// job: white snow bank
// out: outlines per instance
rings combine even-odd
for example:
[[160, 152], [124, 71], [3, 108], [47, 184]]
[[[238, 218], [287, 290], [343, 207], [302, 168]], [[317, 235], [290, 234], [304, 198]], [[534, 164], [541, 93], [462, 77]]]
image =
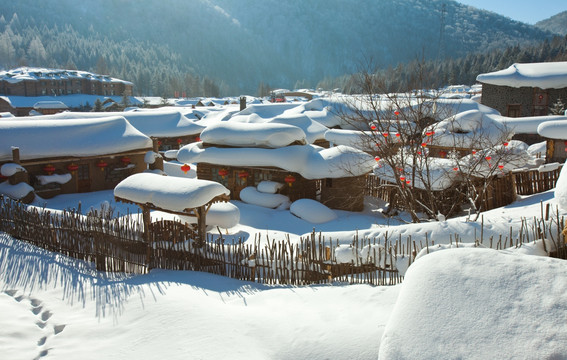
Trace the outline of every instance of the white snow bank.
[[476, 79], [479, 82], [493, 85], [515, 87], [515, 88], [524, 87], [536, 87], [544, 89], [548, 89], [553, 88], [558, 89], [567, 87], [567, 62], [547, 62], [543, 63], [515, 63], [506, 69], [484, 74], [479, 74]]
[[153, 151], [147, 151], [144, 157], [144, 162], [147, 164], [154, 164], [156, 160], [160, 158], [161, 156], [161, 155]]
[[53, 183], [64, 184], [68, 182], [72, 179], [72, 175], [68, 173], [64, 174], [42, 175], [36, 176], [42, 186], [50, 183]]
[[15, 185], [11, 185], [8, 181], [0, 182], [0, 193], [14, 199], [18, 200], [23, 198], [31, 192], [35, 191], [30, 185], [24, 182], [19, 183]]
[[289, 199], [286, 195], [280, 194], [260, 192], [254, 187], [250, 186], [245, 188], [240, 191], [240, 199], [244, 202], [250, 204], [264, 207], [269, 208], [277, 208], [284, 204], [288, 203]]
[[543, 359], [560, 359], [567, 353], [567, 329], [564, 316], [567, 312], [567, 284], [562, 276], [557, 275], [567, 273], [567, 262], [547, 257], [505, 254], [494, 250], [463, 248], [436, 252], [417, 260], [408, 270], [397, 301], [382, 337], [379, 355], [381, 360], [400, 359], [454, 359], [458, 358], [477, 359], [507, 359], [524, 358], [528, 355]]
[[257, 184], [257, 189], [259, 192], [273, 194], [277, 193], [284, 185], [284, 184], [278, 182], [270, 181], [261, 181], [261, 182]]
[[78, 157], [103, 155], [152, 148], [152, 140], [136, 129], [124, 117], [108, 117], [95, 119], [57, 120], [32, 121], [10, 120], [0, 121], [0, 161], [12, 161], [12, 146], [20, 147], [20, 156], [22, 160], [74, 156]]
[[205, 147], [200, 143], [191, 143], [179, 149], [177, 157], [178, 161], [186, 163], [198, 163], [202, 162], [228, 166], [271, 166], [297, 173], [307, 179], [339, 178], [363, 175], [371, 171], [375, 163], [374, 158], [368, 154], [347, 146], [338, 146], [327, 149], [313, 145], [296, 145], [275, 149], [253, 148], [229, 148]]
[[163, 176], [151, 173], [141, 173], [130, 176], [122, 181], [114, 188], [114, 196], [140, 204], [151, 204], [164, 210], [177, 211], [183, 211], [189, 208], [196, 208], [205, 205], [217, 196], [230, 194], [229, 190], [219, 183], [207, 180], [191, 179], [169, 176]]
[[528, 153], [534, 156], [541, 156], [545, 157], [545, 156], [547, 149], [547, 142], [545, 141], [541, 141], [543, 142], [536, 143], [529, 146], [527, 150]]
[[555, 192], [555, 198], [558, 205], [562, 210], [567, 210], [567, 166], [563, 166], [558, 178], [554, 192]]
[[13, 163], [4, 163], [0, 168], [0, 174], [3, 176], [8, 177], [12, 176], [18, 172], [20, 171], [25, 172], [27, 172], [25, 168], [19, 164]]
[[306, 144], [306, 136], [302, 129], [292, 125], [272, 123], [242, 123], [231, 121], [226, 122], [221, 122], [208, 126], [200, 135], [201, 140], [206, 143], [232, 146], [263, 147], [277, 148], [289, 145], [297, 141], [301, 144]]
[[[240, 218], [240, 211], [237, 206], [229, 202], [219, 202], [212, 204], [207, 213], [206, 220], [206, 225], [213, 227], [217, 226], [221, 228], [228, 229], [238, 225]], [[190, 216], [179, 216], [184, 221], [193, 224], [197, 224], [197, 218]]]
[[309, 199], [300, 199], [293, 202], [290, 207], [290, 212], [294, 215], [302, 219], [311, 223], [317, 224], [324, 223], [335, 220], [337, 218], [337, 214], [334, 211], [323, 204], [315, 200]]

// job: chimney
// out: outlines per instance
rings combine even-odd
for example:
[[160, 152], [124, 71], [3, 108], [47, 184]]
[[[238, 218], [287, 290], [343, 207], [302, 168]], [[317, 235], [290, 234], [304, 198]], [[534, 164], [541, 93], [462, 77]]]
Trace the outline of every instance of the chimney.
[[243, 96], [241, 97], [240, 98], [240, 111], [244, 110], [246, 107], [246, 98], [247, 97]]

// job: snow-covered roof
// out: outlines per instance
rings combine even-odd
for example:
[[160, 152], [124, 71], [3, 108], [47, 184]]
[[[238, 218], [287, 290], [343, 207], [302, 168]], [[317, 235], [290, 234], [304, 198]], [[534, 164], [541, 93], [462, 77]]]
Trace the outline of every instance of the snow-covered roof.
[[68, 109], [68, 108], [64, 103], [60, 101], [56, 101], [52, 100], [53, 101], [40, 101], [34, 104], [33, 108], [36, 109]]
[[552, 121], [548, 121], [540, 124], [537, 128], [537, 133], [542, 136], [547, 138], [567, 140], [567, 117], [562, 117], [564, 118]]
[[243, 123], [231, 121], [227, 121], [210, 125], [201, 133], [200, 137], [203, 142], [212, 144], [244, 147], [265, 147], [276, 148], [289, 145], [295, 142], [302, 144], [306, 144], [306, 138], [305, 134], [301, 128], [291, 125], [276, 123]]
[[173, 137], [199, 134], [206, 126], [200, 125], [195, 122], [190, 120], [179, 112], [173, 109], [169, 110], [162, 110], [156, 109], [153, 111], [137, 111], [115, 112], [66, 112], [38, 117], [20, 117], [19, 120], [32, 120], [36, 121], [40, 120], [69, 119], [94, 119], [112, 116], [120, 116], [125, 118], [138, 130], [147, 136], [156, 137]]
[[450, 117], [429, 127], [425, 132], [433, 132], [434, 135], [424, 138], [424, 141], [438, 146], [475, 149], [480, 149], [494, 146], [501, 143], [506, 139], [510, 139], [513, 134], [511, 130], [505, 125], [498, 121], [499, 116], [489, 114], [476, 110], [469, 110]]
[[10, 83], [17, 83], [23, 81], [55, 80], [86, 79], [93, 81], [107, 82], [112, 83], [122, 83], [132, 85], [131, 82], [111, 77], [107, 75], [101, 75], [85, 71], [73, 70], [54, 69], [33, 67], [22, 67], [5, 71], [0, 71], [0, 81], [6, 81]]
[[538, 132], [538, 128], [540, 124], [550, 121], [567, 120], [567, 116], [553, 115], [549, 116], [543, 116], [521, 117], [507, 117], [501, 116], [496, 119], [516, 134], [535, 134]]
[[210, 147], [204, 148], [202, 143], [193, 143], [183, 147], [178, 151], [177, 160], [184, 163], [198, 163], [202, 162], [227, 166], [276, 167], [288, 171], [298, 173], [306, 179], [336, 178], [356, 176], [362, 175], [372, 171], [375, 161], [370, 155], [350, 147], [344, 146], [338, 146], [327, 149], [313, 145], [295, 145], [275, 149], [255, 148], [224, 148]]
[[166, 210], [181, 212], [187, 209], [192, 209], [205, 205], [218, 196], [225, 195], [229, 195], [230, 191], [220, 183], [206, 180], [185, 178], [170, 176], [166, 176], [150, 173], [140, 173], [129, 176], [121, 182], [114, 188], [114, 196], [139, 204], [151, 204], [156, 207]]
[[567, 62], [547, 62], [545, 63], [515, 63], [508, 68], [503, 70], [478, 75], [476, 80], [483, 83], [501, 86], [506, 86], [518, 88], [521, 87], [536, 87], [544, 89], [554, 88], [558, 89], [567, 87]]
[[151, 148], [152, 140], [132, 126], [124, 117], [111, 117], [94, 119], [58, 120], [32, 121], [8, 120], [0, 121], [0, 161], [12, 160], [12, 146], [19, 147], [21, 160], [58, 157], [79, 157], [105, 155], [135, 150]]

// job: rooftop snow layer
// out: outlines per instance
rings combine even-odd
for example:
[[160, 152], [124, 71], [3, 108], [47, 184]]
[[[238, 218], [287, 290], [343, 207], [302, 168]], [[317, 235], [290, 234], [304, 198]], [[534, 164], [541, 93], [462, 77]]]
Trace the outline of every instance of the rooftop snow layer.
[[210, 147], [204, 148], [202, 143], [193, 143], [183, 147], [178, 151], [177, 160], [183, 163], [198, 163], [202, 162], [228, 166], [248, 166], [253, 167], [266, 166], [275, 167], [289, 171], [298, 173], [305, 178], [310, 179], [337, 178], [363, 175], [371, 171], [376, 161], [368, 154], [347, 146], [338, 146], [327, 149], [313, 145], [295, 145], [275, 149], [255, 148], [224, 148]]
[[0, 71], [0, 81], [6, 81], [11, 83], [15, 83], [23, 81], [56, 80], [81, 79], [87, 79], [93, 81], [121, 83], [128, 84], [133, 84], [130, 82], [126, 81], [110, 77], [111, 76], [96, 74], [84, 71], [74, 70], [53, 69], [28, 67], [20, 67], [20, 68], [4, 71]]
[[19, 147], [21, 160], [26, 160], [42, 158], [65, 157], [78, 157], [104, 155], [142, 149], [152, 148], [152, 140], [132, 126], [124, 117], [115, 116], [106, 118], [90, 119], [33, 121], [7, 120], [0, 121], [0, 161], [7, 161], [12, 159], [12, 146]]
[[277, 148], [289, 145], [295, 142], [302, 144], [306, 144], [306, 136], [302, 129], [296, 126], [278, 123], [242, 123], [230, 121], [216, 123], [207, 127], [200, 135], [201, 140], [206, 143], [232, 146], [263, 147]]
[[197, 208], [207, 204], [214, 198], [221, 195], [229, 195], [231, 192], [220, 183], [206, 180], [182, 178], [171, 176], [164, 176], [151, 173], [140, 173], [128, 177], [118, 184], [114, 190], [114, 196], [140, 204], [151, 204], [162, 209], [181, 212], [187, 209]]
[[567, 140], [567, 117], [562, 117], [563, 119], [554, 120], [545, 122], [540, 124], [537, 128], [537, 133], [542, 136], [547, 138]]
[[515, 87], [515, 88], [524, 87], [538, 87], [544, 89], [554, 88], [558, 89], [567, 87], [567, 62], [547, 62], [545, 63], [524, 63], [526, 64], [515, 63], [508, 68], [503, 70], [478, 75], [476, 79], [479, 82], [493, 85]]

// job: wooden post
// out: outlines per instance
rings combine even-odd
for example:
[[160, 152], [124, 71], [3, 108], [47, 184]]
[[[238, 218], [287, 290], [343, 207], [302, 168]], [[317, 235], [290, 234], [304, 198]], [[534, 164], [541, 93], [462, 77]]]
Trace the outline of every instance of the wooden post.
[[147, 249], [146, 262], [148, 270], [151, 270], [151, 256], [152, 250], [151, 245], [150, 222], [151, 224], [150, 208], [147, 206], [142, 206], [142, 210], [144, 230], [144, 242], [146, 243]]
[[[163, 171], [164, 170], [163, 159], [160, 155], [158, 158], [156, 158], [153, 164], [150, 164], [150, 169], [153, 170], [159, 170]], [[159, 154], [159, 148], [158, 139], [153, 137], [152, 138], [153, 148], [153, 152], [157, 154]]]
[[197, 225], [198, 233], [197, 246], [200, 247], [204, 246], [206, 237], [206, 213], [205, 206], [200, 206], [197, 210], [197, 219], [198, 223]]
[[20, 164], [21, 164], [20, 160], [20, 156], [19, 147], [11, 147], [12, 153], [13, 163]]
[[244, 110], [245, 108], [246, 110], [246, 97], [244, 96], [242, 97], [240, 97], [240, 111]]

